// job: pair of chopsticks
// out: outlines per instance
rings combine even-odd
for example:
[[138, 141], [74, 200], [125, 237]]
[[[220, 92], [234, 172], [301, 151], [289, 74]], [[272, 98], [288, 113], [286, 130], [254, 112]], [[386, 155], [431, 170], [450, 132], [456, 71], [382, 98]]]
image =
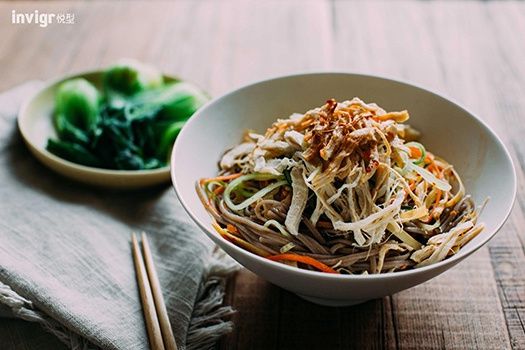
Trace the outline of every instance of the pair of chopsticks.
[[132, 243], [132, 248], [136, 275], [141, 298], [150, 346], [152, 350], [177, 350], [177, 346], [175, 340], [168, 316], [157, 273], [155, 269], [148, 240], [144, 232], [141, 234], [142, 246], [142, 253], [140, 247], [134, 232], [131, 237]]

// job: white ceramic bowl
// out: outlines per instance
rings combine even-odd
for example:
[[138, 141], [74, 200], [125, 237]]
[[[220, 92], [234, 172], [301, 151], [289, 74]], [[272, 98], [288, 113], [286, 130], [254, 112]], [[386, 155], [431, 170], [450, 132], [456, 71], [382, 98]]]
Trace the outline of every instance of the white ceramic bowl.
[[[175, 144], [171, 163], [179, 165], [172, 168], [171, 173], [175, 189], [183, 205], [193, 219], [210, 238], [236, 260], [247, 268], [261, 277], [310, 301], [326, 305], [350, 305], [395, 293], [426, 281], [442, 273], [467, 257], [491, 239], [505, 221], [512, 207], [516, 191], [516, 176], [510, 156], [499, 138], [480, 120], [456, 104], [434, 93], [405, 83], [377, 77], [342, 73], [317, 73], [288, 76], [264, 81], [246, 86], [213, 100], [196, 113], [184, 127]], [[210, 217], [201, 204], [195, 191], [196, 179], [216, 175], [218, 161], [224, 151], [239, 142], [243, 131], [247, 129], [264, 130], [279, 117], [286, 117], [294, 112], [303, 112], [321, 105], [328, 99], [333, 97], [340, 101], [357, 96], [368, 102], [375, 102], [387, 110], [409, 110], [411, 117], [410, 124], [423, 132], [422, 142], [436, 154], [443, 157], [453, 164], [463, 178], [467, 190], [478, 204], [491, 197], [479, 220], [487, 225], [485, 230], [453, 256], [439, 263], [418, 269], [378, 275], [333, 275], [299, 269], [265, 259], [250, 253], [221, 238], [212, 228]]]
[[[77, 164], [59, 157], [46, 150], [47, 139], [57, 137], [53, 122], [52, 114], [55, 107], [55, 97], [58, 88], [64, 81], [75, 78], [83, 78], [89, 81], [101, 90], [103, 71], [96, 71], [81, 73], [65, 77], [47, 84], [40, 89], [22, 105], [18, 118], [18, 125], [22, 136], [31, 153], [43, 164], [58, 173], [77, 181], [96, 186], [119, 189], [134, 189], [168, 183], [170, 176], [169, 166], [150, 170], [117, 170], [98, 168]], [[166, 81], [176, 81], [174, 77], [164, 76]]]

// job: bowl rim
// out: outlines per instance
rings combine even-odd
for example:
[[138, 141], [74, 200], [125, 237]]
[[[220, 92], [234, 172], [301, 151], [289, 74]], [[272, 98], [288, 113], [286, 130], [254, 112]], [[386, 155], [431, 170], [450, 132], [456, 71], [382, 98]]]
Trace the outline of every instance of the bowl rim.
[[[248, 256], [259, 263], [268, 265], [285, 273], [289, 272], [301, 275], [329, 280], [357, 280], [355, 281], [390, 279], [420, 275], [426, 272], [444, 267], [444, 271], [475, 252], [487, 243], [501, 228], [509, 217], [514, 205], [517, 191], [517, 177], [514, 163], [506, 146], [497, 134], [479, 117], [465, 108], [455, 100], [446, 95], [420, 86], [407, 80], [403, 81], [375, 74], [354, 73], [349, 71], [331, 70], [322, 70], [276, 76], [249, 82], [223, 94], [209, 101], [203, 106], [190, 118], [182, 129], [174, 144], [171, 155], [170, 168], [171, 179], [177, 196], [186, 211], [192, 219], [206, 234], [214, 237], [221, 242], [242, 255]], [[456, 254], [437, 263], [414, 269], [387, 273], [358, 275], [334, 274], [297, 268], [261, 257], [237, 246], [215, 233], [193, 213], [189, 205], [179, 191], [180, 184], [176, 180], [174, 163], [177, 156], [180, 142], [188, 131], [188, 126], [193, 124], [197, 118], [213, 105], [241, 91], [258, 85], [292, 78], [322, 76], [332, 76], [330, 75], [344, 76], [356, 78], [370, 78], [396, 84], [400, 84], [429, 94], [452, 105], [469, 116], [483, 128], [485, 132], [492, 136], [501, 148], [506, 159], [512, 170], [511, 176], [512, 180], [512, 199], [507, 203], [506, 213], [496, 224], [494, 229], [487, 236], [467, 252], [462, 253], [461, 250]]]
[[[104, 69], [94, 69], [92, 70], [81, 71], [43, 82], [42, 86], [37, 89], [26, 98], [20, 108], [17, 117], [17, 127], [25, 143], [42, 156], [61, 166], [87, 174], [126, 178], [162, 174], [167, 174], [170, 170], [170, 163], [164, 166], [156, 169], [142, 170], [121, 170], [92, 167], [76, 163], [62, 158], [55, 155], [43, 148], [35, 144], [29, 135], [27, 128], [26, 116], [29, 108], [39, 96], [47, 90], [67, 80], [78, 78], [83, 78], [87, 79], [97, 77], [104, 73]], [[187, 81], [175, 76], [169, 75], [162, 73], [163, 77], [171, 80], [180, 81]]]

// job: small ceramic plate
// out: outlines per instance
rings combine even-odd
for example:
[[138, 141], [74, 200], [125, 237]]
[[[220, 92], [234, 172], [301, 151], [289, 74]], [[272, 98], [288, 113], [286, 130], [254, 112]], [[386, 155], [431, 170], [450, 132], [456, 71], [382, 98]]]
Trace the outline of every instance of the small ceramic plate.
[[[152, 170], [114, 170], [90, 167], [74, 163], [59, 157], [46, 150], [47, 139], [57, 137], [52, 120], [52, 114], [55, 107], [55, 97], [58, 86], [64, 81], [74, 78], [83, 78], [94, 84], [97, 88], [101, 87], [103, 71], [94, 71], [66, 77], [46, 85], [23, 104], [18, 117], [18, 126], [22, 136], [29, 149], [36, 158], [45, 165], [59, 174], [90, 185], [121, 189], [133, 189], [157, 185], [168, 182], [170, 178], [170, 166]], [[165, 81], [173, 81], [178, 80], [172, 77], [165, 76]]]

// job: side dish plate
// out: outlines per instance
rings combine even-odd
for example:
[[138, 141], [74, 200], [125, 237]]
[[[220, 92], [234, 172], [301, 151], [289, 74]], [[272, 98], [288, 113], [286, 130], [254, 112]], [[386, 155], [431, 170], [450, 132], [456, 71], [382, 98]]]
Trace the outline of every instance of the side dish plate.
[[[54, 171], [64, 176], [89, 185], [119, 189], [135, 189], [163, 184], [170, 181], [170, 166], [152, 170], [115, 170], [89, 167], [71, 162], [58, 157], [46, 150], [47, 139], [57, 136], [52, 121], [52, 115], [55, 105], [55, 97], [58, 86], [64, 81], [75, 78], [84, 78], [100, 88], [103, 71], [93, 71], [65, 77], [47, 84], [31, 97], [22, 105], [18, 118], [18, 127], [25, 142], [32, 154], [43, 164]], [[165, 81], [173, 81], [178, 79], [164, 75]]]

